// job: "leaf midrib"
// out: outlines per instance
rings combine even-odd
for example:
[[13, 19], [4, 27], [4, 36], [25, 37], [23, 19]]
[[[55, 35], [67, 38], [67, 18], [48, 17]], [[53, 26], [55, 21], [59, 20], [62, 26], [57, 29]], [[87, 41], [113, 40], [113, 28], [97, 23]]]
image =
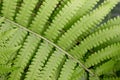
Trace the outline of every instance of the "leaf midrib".
[[[13, 24], [22, 29], [35, 35], [35, 36], [40, 38], [44, 40], [59, 50], [64, 54], [68, 56], [68, 57], [72, 59], [76, 62], [79, 63], [80, 66], [93, 75], [97, 75], [95, 74], [84, 65], [77, 59], [71, 55], [66, 51], [57, 45], [53, 42], [49, 40], [43, 36], [34, 32], [31, 30], [30, 30], [23, 26], [13, 21], [8, 19], [5, 17], [5, 22], [9, 22], [9, 23]], [[0, 15], [0, 17], [1, 17], [1, 16]]]

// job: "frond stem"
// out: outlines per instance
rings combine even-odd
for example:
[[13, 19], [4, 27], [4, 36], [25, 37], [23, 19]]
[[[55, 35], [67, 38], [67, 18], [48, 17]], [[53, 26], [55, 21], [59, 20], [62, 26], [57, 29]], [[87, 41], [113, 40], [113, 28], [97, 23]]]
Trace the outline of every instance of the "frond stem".
[[79, 63], [80, 66], [90, 73], [92, 74], [90, 75], [97, 76], [96, 74], [95, 74], [84, 65], [78, 60], [71, 55], [60, 47], [46, 38], [42, 36], [41, 35], [34, 32], [30, 30], [25, 27], [24, 27], [21, 25], [10, 20], [6, 18], [5, 17], [5, 21], [11, 23], [24, 30], [31, 33], [40, 38], [48, 42], [48, 43], [52, 45], [62, 52], [67, 55], [71, 58], [78, 63]]

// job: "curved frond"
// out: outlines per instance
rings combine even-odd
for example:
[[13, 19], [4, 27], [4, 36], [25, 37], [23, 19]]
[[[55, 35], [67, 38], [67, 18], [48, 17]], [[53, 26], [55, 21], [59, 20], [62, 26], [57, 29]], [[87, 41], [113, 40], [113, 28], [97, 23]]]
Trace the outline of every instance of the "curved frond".
[[119, 25], [115, 26], [112, 27], [108, 28], [107, 28], [101, 31], [102, 30], [97, 31], [97, 32], [90, 35], [85, 39], [83, 40], [79, 46], [76, 46], [73, 50], [72, 49], [70, 53], [74, 55], [75, 55], [75, 57], [81, 58], [85, 55], [88, 50], [90, 50], [95, 47], [99, 46], [100, 44], [104, 44], [103, 43], [113, 39], [117, 37], [120, 33], [119, 29], [120, 31], [120, 29]]
[[64, 7], [55, 18], [53, 22], [49, 27], [45, 33], [45, 37], [52, 41], [55, 40], [56, 40], [57, 37], [60, 33], [60, 29], [61, 31], [64, 27], [64, 26], [68, 21], [68, 20], [72, 19], [70, 18], [74, 16], [73, 15], [77, 12], [75, 11], [78, 10], [81, 6], [82, 8], [82, 4], [83, 5], [85, 1], [83, 0], [73, 0], [73, 1], [66, 3], [68, 4], [64, 6]]
[[22, 74], [20, 73], [23, 73], [25, 68], [29, 62], [29, 61], [33, 55], [36, 49], [36, 47], [37, 47], [40, 40], [38, 38], [34, 38], [36, 37], [32, 34], [29, 36], [28, 37], [25, 42], [23, 46], [20, 50], [14, 62], [14, 63], [13, 67], [18, 67], [18, 69], [13, 71], [10, 75], [10, 78], [7, 80], [19, 80]]
[[62, 71], [61, 69], [60, 78], [59, 76], [58, 80], [70, 80], [71, 77], [73, 72], [74, 72], [74, 69], [76, 65], [76, 62], [72, 61], [74, 60], [69, 59], [68, 58], [63, 66]]
[[41, 44], [37, 52], [36, 53], [36, 54], [33, 59], [31, 65], [30, 65], [27, 73], [26, 74], [25, 80], [35, 80], [36, 79], [37, 80], [37, 78], [39, 75], [41, 70], [42, 70], [45, 63], [47, 59], [47, 57], [48, 57], [50, 52], [52, 48], [53, 47], [46, 42], [45, 42]]
[[120, 25], [119, 19], [120, 21], [120, 16], [118, 16], [114, 18], [109, 20], [105, 23], [101, 25], [101, 26], [97, 28], [98, 29], [94, 31], [96, 31], [100, 30], [111, 27], [111, 26]]
[[85, 64], [88, 68], [89, 67], [93, 66], [101, 62], [102, 61], [109, 59], [119, 54], [120, 48], [120, 44], [119, 43], [115, 43], [117, 44], [114, 44], [105, 48], [106, 49], [101, 49], [100, 51], [96, 52], [90, 56], [89, 55], [88, 60], [87, 58]]
[[[94, 27], [101, 22], [104, 18], [111, 10], [115, 5], [115, 3], [116, 5], [118, 1], [116, 0], [112, 1], [114, 0], [106, 0], [103, 4], [98, 7], [100, 8], [98, 8], [92, 12], [88, 15], [88, 14], [75, 23], [62, 37], [62, 39], [61, 37], [58, 43], [59, 46], [62, 46], [63, 49], [68, 48], [68, 45], [70, 47], [75, 41], [75, 40], [85, 32], [89, 32], [91, 29], [92, 28]], [[101, 15], [98, 15], [99, 14]]]
[[12, 20], [13, 20], [13, 17], [15, 13], [15, 10], [17, 6], [17, 1], [19, 0], [3, 0], [3, 4], [2, 11], [3, 16], [4, 16], [9, 19]]
[[40, 9], [39, 8], [39, 12], [38, 12], [36, 17], [34, 21], [32, 23], [30, 27], [30, 29], [37, 33], [41, 34], [41, 33], [44, 29], [44, 25], [45, 25], [52, 12], [56, 6], [58, 4], [59, 0], [45, 0], [42, 5]]
[[[38, 0], [23, 0], [22, 7], [21, 5], [20, 10], [16, 17], [16, 22], [19, 23], [19, 24], [25, 26], [23, 27], [28, 27], [29, 19], [32, 13], [32, 11], [35, 7], [36, 3], [37, 5]], [[28, 6], [29, 4], [29, 8]]]
[[17, 46], [19, 47], [8, 48], [10, 47], [0, 47], [0, 64], [8, 64], [6, 63], [10, 62], [10, 60], [12, 60], [15, 54], [14, 53], [21, 47]]
[[73, 71], [71, 78], [68, 80], [87, 80], [87, 73], [84, 69], [79, 66], [78, 65], [76, 69], [75, 67], [74, 73]]
[[[14, 35], [12, 36], [8, 42], [8, 45], [13, 46], [17, 46], [23, 43], [23, 42], [27, 35], [27, 32], [22, 30], [23, 29], [18, 29]], [[13, 42], [14, 42], [14, 43], [13, 44]]]
[[56, 80], [56, 76], [57, 76], [56, 72], [58, 68], [60, 65], [60, 63], [61, 65], [65, 58], [65, 55], [60, 53], [62, 52], [58, 50], [54, 52], [51, 56], [46, 64], [46, 65], [40, 73], [39, 78], [38, 76], [38, 80]]
[[15, 70], [11, 68], [11, 66], [4, 65], [0, 65], [0, 75], [8, 73], [12, 71], [13, 70]]
[[98, 66], [95, 70], [95, 73], [98, 75], [106, 74], [110, 72], [112, 71], [110, 70], [113, 70], [115, 65], [115, 61], [111, 60], [103, 64], [99, 67]]

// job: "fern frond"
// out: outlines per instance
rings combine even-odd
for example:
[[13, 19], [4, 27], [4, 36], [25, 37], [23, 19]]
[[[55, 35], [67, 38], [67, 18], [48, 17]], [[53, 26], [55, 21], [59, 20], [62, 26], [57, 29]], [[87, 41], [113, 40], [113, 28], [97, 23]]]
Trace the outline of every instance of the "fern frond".
[[[14, 32], [16, 33], [14, 34], [10, 37], [8, 43], [7, 41], [7, 45], [14, 46], [16, 46], [21, 45], [21, 44], [24, 40], [26, 37], [28, 33], [28, 32], [22, 29], [18, 28], [17, 28], [17, 26], [13, 24], [9, 23], [11, 22], [5, 21], [3, 25], [2, 23], [2, 27], [0, 28], [2, 32], [4, 32], [14, 28], [16, 28], [18, 29]], [[13, 44], [13, 42], [14, 42], [14, 43]]]
[[79, 58], [83, 57], [86, 53], [87, 51], [91, 49], [100, 45], [100, 44], [104, 44], [103, 43], [115, 38], [120, 34], [119, 29], [120, 31], [120, 27], [119, 26], [115, 26], [113, 27], [107, 28], [101, 31], [102, 30], [100, 30], [95, 33], [94, 33], [86, 38], [86, 39], [83, 40], [80, 45], [76, 47], [72, 50], [71, 51], [70, 53], [72, 53], [70, 54], [75, 53], [72, 55], [74, 55]]
[[74, 72], [74, 69], [76, 65], [76, 62], [72, 61], [74, 60], [69, 59], [68, 58], [63, 66], [62, 71], [61, 69], [60, 78], [59, 76], [58, 80], [70, 80], [71, 77], [73, 72]]
[[0, 33], [0, 46], [1, 44], [1, 43], [5, 41], [11, 37], [16, 31], [18, 29], [11, 29], [13, 30], [8, 30]]
[[3, 16], [11, 20], [13, 20], [13, 18], [17, 4], [17, 1], [19, 0], [3, 0], [3, 4], [2, 11]]
[[51, 56], [48, 61], [46, 65], [40, 73], [39, 78], [38, 76], [38, 80], [49, 80], [47, 79], [52, 80], [56, 80], [55, 77], [56, 79], [56, 74], [55, 73], [57, 69], [60, 65], [62, 62], [63, 60], [64, 62], [65, 56], [64, 54], [60, 54], [62, 53], [58, 50], [59, 51], [55, 51]]
[[[63, 49], [68, 48], [68, 45], [70, 48], [72, 44], [73, 46], [73, 44], [77, 38], [83, 34], [88, 31], [88, 33], [91, 29], [92, 28], [94, 27], [101, 22], [104, 18], [111, 10], [115, 5], [116, 3], [117, 5], [118, 0], [113, 0], [115, 1], [111, 0], [106, 0], [103, 4], [98, 7], [100, 8], [98, 8], [92, 12], [88, 15], [88, 14], [75, 23], [62, 37], [59, 41], [58, 44], [60, 47], [61, 45]], [[72, 52], [75, 53], [77, 52]]]
[[1, 75], [11, 72], [13, 70], [15, 69], [10, 67], [12, 66], [6, 65], [0, 65], [0, 75]]
[[35, 18], [35, 20], [33, 20], [32, 25], [31, 23], [30, 29], [37, 33], [41, 34], [41, 33], [44, 29], [44, 25], [45, 25], [52, 12], [56, 6], [58, 4], [59, 0], [45, 0], [42, 5], [40, 9], [39, 10], [38, 14], [37, 15]]
[[[9, 39], [8, 44], [8, 45], [13, 46], [17, 46], [23, 43], [23, 42], [26, 37], [28, 32], [25, 31], [21, 29], [18, 29], [14, 35]], [[14, 43], [13, 44], [13, 42], [14, 42]]]
[[25, 42], [23, 46], [20, 50], [14, 62], [14, 63], [13, 67], [17, 67], [20, 69], [15, 70], [10, 74], [10, 78], [7, 80], [19, 80], [22, 75], [21, 73], [23, 73], [26, 66], [29, 62], [29, 61], [33, 55], [34, 53], [35, 52], [40, 40], [38, 39], [40, 38], [36, 38], [33, 34], [30, 34], [30, 37], [29, 35]]
[[109, 59], [119, 54], [120, 48], [120, 44], [119, 43], [115, 43], [117, 44], [114, 44], [105, 48], [106, 49], [101, 49], [100, 51], [96, 52], [90, 56], [89, 55], [88, 60], [87, 58], [85, 64], [88, 68], [89, 67], [93, 66], [101, 62], [102, 61]]
[[[64, 27], [64, 26], [68, 21], [68, 20], [72, 19], [70, 18], [74, 16], [73, 15], [77, 12], [75, 11], [78, 10], [81, 6], [82, 8], [82, 4], [83, 5], [85, 1], [83, 0], [74, 0], [72, 1], [67, 3], [67, 5], [65, 5], [65, 6], [59, 13], [55, 18], [52, 24], [50, 25], [45, 33], [45, 37], [52, 41], [55, 40], [56, 40], [57, 36], [59, 36], [60, 32], [60, 29], [61, 31]], [[51, 36], [52, 35], [54, 36]]]
[[[7, 22], [6, 23], [5, 19], [0, 28], [1, 33], [2, 32], [8, 31], [13, 29], [13, 27], [11, 27], [11, 24]], [[16, 31], [17, 31], [17, 30], [16, 29]]]
[[101, 75], [111, 72], [114, 68], [115, 64], [115, 61], [111, 60], [103, 64], [95, 69], [95, 73], [100, 76]]
[[[51, 37], [52, 38], [50, 35], [48, 35], [48, 34], [52, 33], [53, 35], [55, 35], [55, 37], [53, 37], [53, 40], [56, 39], [55, 37], [59, 36], [61, 34], [61, 31], [63, 28], [67, 28], [70, 27], [73, 23], [76, 22], [80, 17], [87, 13], [89, 10], [91, 10], [92, 7], [93, 7], [93, 5], [95, 5], [98, 0], [94, 0], [94, 1], [84, 1], [84, 2], [81, 2], [81, 6], [80, 7], [76, 5], [76, 8], [79, 7], [78, 9], [72, 11], [72, 12], [68, 12], [72, 10], [69, 10], [67, 9], [67, 6], [64, 7], [63, 10], [61, 10], [61, 12], [55, 18], [57, 18], [57, 20], [59, 19], [59, 21], [55, 21], [54, 19], [52, 24], [51, 24], [50, 28], [44, 33], [47, 34], [49, 37], [46, 38], [50, 38]], [[65, 15], [61, 13], [65, 13], [66, 12], [66, 10], [68, 10], [67, 12], [66, 19], [65, 19], [65, 17], [62, 17], [62, 15]], [[72, 4], [70, 5], [73, 9]], [[62, 21], [65, 20], [64, 22], [62, 22], [60, 20], [62, 20]], [[69, 8], [69, 3], [67, 4]], [[68, 13], [71, 15], [69, 16]], [[89, 5], [89, 6], [86, 6], [86, 5]], [[56, 27], [58, 26], [58, 29]], [[54, 30], [54, 33], [53, 33], [53, 30]], [[55, 30], [57, 33], [55, 33]], [[69, 18], [67, 18], [68, 16]], [[64, 18], [64, 19], [61, 19]], [[71, 3], [73, 3], [71, 2]], [[73, 12], [74, 11], [74, 13]], [[67, 19], [67, 21], [66, 20]], [[58, 25], [58, 24], [60, 24]], [[50, 31], [50, 30], [52, 30]], [[78, 2], [78, 1], [77, 1]], [[75, 7], [75, 6], [74, 6]], [[70, 13], [71, 13], [71, 14]], [[61, 23], [60, 23], [61, 22]], [[63, 26], [63, 27], [62, 27]], [[47, 32], [48, 32], [48, 33]], [[52, 39], [51, 40], [52, 40]]]
[[65, 29], [69, 28], [71, 26], [76, 22], [80, 20], [79, 19], [83, 17], [85, 15], [89, 13], [93, 8], [94, 6], [95, 8], [95, 6], [99, 0], [89, 0], [85, 1], [85, 3], [81, 6], [83, 7], [81, 7], [77, 10], [75, 14], [71, 19], [72, 20], [68, 21], [70, 22], [65, 25], [66, 26]]
[[7, 64], [11, 59], [12, 61], [12, 59], [15, 54], [14, 53], [21, 47], [17, 46], [19, 47], [8, 48], [10, 47], [0, 47], [0, 64]]
[[[52, 36], [54, 36], [53, 34]], [[48, 46], [47, 44], [46, 46]], [[37, 54], [36, 56], [38, 56]], [[48, 53], [47, 52], [47, 54], [48, 54]], [[36, 58], [36, 60], [37, 60], [37, 59]], [[39, 69], [39, 68], [38, 67], [38, 69]], [[31, 72], [30, 71], [30, 73], [31, 73]], [[37, 73], [36, 72], [36, 74], [37, 74]]]
[[[120, 0], [10, 0], [0, 0], [0, 69], [0, 79], [13, 80], [88, 80], [86, 79], [93, 80], [107, 79], [111, 79], [109, 73], [110, 75], [112, 71], [112, 76], [117, 78], [112, 78], [116, 80], [119, 75], [120, 67], [120, 59], [119, 61], [120, 55], [119, 56], [120, 48], [120, 21], [119, 23], [120, 17], [115, 17], [117, 18], [112, 19], [105, 23], [101, 23], [105, 20], [105, 18], [109, 13], [115, 6]], [[100, 27], [96, 29], [97, 26], [101, 26]], [[22, 47], [18, 46], [21, 45]]]
[[[13, 58], [15, 54], [14, 54], [20, 47], [21, 46], [12, 47], [7, 45], [7, 43], [6, 39], [8, 39], [15, 33], [15, 29], [10, 30], [12, 29], [8, 30], [4, 30], [2, 29], [5, 29], [1, 27], [1, 30], [3, 30], [3, 31], [0, 31], [0, 79], [2, 79], [1, 75], [2, 76], [3, 76], [7, 74], [16, 68], [12, 67], [11, 68], [11, 63]], [[2, 43], [3, 42], [5, 43]]]
[[[107, 28], [111, 28], [109, 27], [120, 25], [120, 21], [119, 23], [120, 17], [118, 16], [114, 18], [109, 20], [105, 23], [103, 24], [94, 31], [96, 32], [100, 30], [106, 29]], [[103, 44], [102, 44], [94, 49], [94, 50], [98, 50], [102, 48], [108, 46], [106, 45], [110, 45], [117, 42], [120, 42], [120, 36], [119, 35], [114, 38], [108, 41]]]
[[36, 54], [33, 59], [31, 65], [30, 64], [27, 74], [26, 72], [25, 80], [37, 80], [37, 76], [38, 77], [41, 70], [42, 70], [46, 60], [47, 60], [47, 56], [48, 57], [50, 52], [52, 48], [53, 47], [46, 42], [43, 42], [40, 46], [37, 52], [36, 53]]
[[111, 27], [111, 26], [120, 25], [119, 19], [120, 21], [120, 16], [118, 16], [114, 18], [109, 20], [97, 28], [97, 30], [94, 30], [97, 32], [99, 30], [103, 30], [103, 29]]
[[112, 59], [110, 60], [107, 62], [106, 62], [95, 69], [95, 73], [99, 76], [101, 75], [108, 74], [109, 76], [109, 74], [120, 70], [119, 64], [120, 66], [120, 60], [118, 61], [114, 61], [116, 60]]
[[90, 75], [89, 78], [89, 80], [99, 80], [101, 79], [97, 76], [94, 76]]
[[58, 4], [53, 12], [50, 17], [49, 21], [52, 22], [57, 14], [62, 10], [63, 7], [64, 9], [65, 4], [66, 6], [68, 2], [72, 0], [60, 0]]
[[72, 74], [71, 78], [68, 80], [87, 80], [87, 74], [84, 69], [79, 66], [77, 66], [77, 67]]
[[[32, 13], [32, 11], [35, 7], [36, 3], [37, 5], [38, 0], [23, 0], [23, 2], [19, 12], [16, 17], [16, 22], [25, 27], [28, 27], [29, 20]], [[28, 6], [29, 4], [29, 8]]]
[[[29, 74], [31, 74], [32, 72], [34, 72], [34, 74], [38, 75], [39, 71], [37, 71], [37, 70], [39, 70], [40, 67], [42, 67], [40, 66], [41, 64], [39, 65], [39, 67], [36, 68], [36, 72], [34, 70], [30, 71], [27, 76], [29, 76]], [[36, 64], [37, 61], [39, 59], [35, 57], [33, 62], [33, 64]], [[48, 52], [45, 52], [44, 54], [48, 55]], [[40, 53], [39, 54], [36, 54], [36, 56], [39, 56], [40, 55]], [[32, 79], [34, 77], [38, 77], [33, 75]], [[46, 49], [43, 47], [43, 48], [41, 47], [42, 49]], [[53, 34], [51, 37], [53, 36], [55, 37]], [[45, 46], [49, 46], [45, 44]], [[49, 34], [46, 34], [46, 35], [49, 35]], [[27, 79], [30, 79], [30, 78], [27, 78]], [[46, 58], [46, 55], [45, 58]], [[29, 68], [32, 69], [32, 68]], [[51, 48], [52, 49], [52, 48]], [[43, 52], [42, 52], [43, 53]], [[53, 53], [54, 54], [54, 53]]]
[[[52, 36], [56, 37], [57, 36], [52, 35], [51, 38]], [[37, 58], [35, 62], [32, 63], [34, 64], [37, 60]], [[48, 51], [47, 53], [44, 53], [48, 55]], [[70, 6], [69, 11], [71, 8]], [[50, 35], [48, 34], [47, 34], [45, 35]], [[35, 56], [40, 56], [38, 55], [37, 55]], [[75, 0], [74, 3], [75, 5]], [[31, 73], [34, 71], [30, 72]], [[70, 2], [69, 4], [71, 4]], [[62, 17], [61, 15], [60, 17]], [[46, 46], [48, 46], [47, 44]], [[37, 72], [36, 74], [38, 74]], [[76, 1], [77, 1], [78, 0], [76, 0]], [[81, 2], [81, 1], [80, 0], [80, 2]], [[47, 4], [47, 3], [46, 2], [46, 4]], [[79, 2], [79, 4], [80, 4], [80, 3]], [[49, 3], [49, 5], [50, 5], [50, 4]], [[73, 4], [73, 6], [74, 6], [74, 5]], [[78, 5], [77, 4], [77, 6], [78, 6]], [[67, 7], [67, 6], [66, 5], [66, 7]], [[46, 9], [46, 8], [45, 7], [45, 9]], [[65, 12], [65, 9], [64, 10]], [[43, 14], [43, 13], [42, 12], [42, 14]], [[65, 14], [65, 13], [64, 12], [64, 14]], [[43, 17], [43, 19], [44, 19], [44, 18]], [[39, 20], [38, 19], [38, 21], [39, 21]], [[36, 27], [37, 27], [37, 26], [36, 25]], [[42, 27], [42, 26], [41, 25], [41, 27]], [[41, 29], [41, 28], [40, 27], [40, 29]], [[31, 69], [32, 69], [32, 68], [31, 67]], [[39, 69], [39, 68], [38, 67], [38, 69]]]
[[[27, 32], [21, 29], [17, 28], [16, 29], [16, 25], [14, 25], [6, 21], [5, 21], [3, 25], [2, 23], [2, 26], [0, 28], [1, 30], [0, 31], [3, 32], [10, 31], [11, 30], [15, 30], [13, 29], [15, 26], [16, 30], [12, 33], [14, 34], [11, 33], [11, 37], [10, 35], [8, 42], [7, 40], [7, 46], [11, 46], [12, 47], [21, 45], [21, 44], [25, 38], [27, 34]], [[15, 35], [14, 33], [15, 31]], [[8, 32], [8, 34], [9, 34], [9, 33]], [[4, 35], [3, 34], [3, 36], [4, 36]], [[7, 37], [6, 36], [6, 38], [7, 38]]]

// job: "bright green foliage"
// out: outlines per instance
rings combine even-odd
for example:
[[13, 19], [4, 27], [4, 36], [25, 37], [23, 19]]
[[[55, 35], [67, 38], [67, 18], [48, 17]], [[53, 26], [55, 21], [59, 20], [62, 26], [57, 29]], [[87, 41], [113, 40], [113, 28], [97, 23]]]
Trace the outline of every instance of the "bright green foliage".
[[116, 17], [112, 19], [111, 19], [105, 23], [103, 24], [99, 27], [98, 27], [96, 31], [100, 30], [101, 28], [101, 30], [107, 28], [111, 26], [111, 27], [116, 25], [120, 25], [120, 21], [119, 23], [120, 17], [118, 16]]
[[[27, 80], [31, 79], [32, 80], [37, 79], [37, 78], [39, 75], [40, 71], [38, 70], [42, 70], [43, 65], [44, 67], [45, 61], [46, 61], [48, 56], [49, 56], [49, 52], [52, 46], [45, 42], [44, 43], [43, 42], [36, 53], [37, 54], [33, 57], [35, 57], [32, 62], [30, 66], [29, 67], [25, 80]], [[39, 64], [38, 65], [38, 63], [39, 63]]]
[[[15, 33], [16, 29], [12, 29], [11, 31], [11, 29], [7, 30], [4, 29], [6, 28], [1, 28], [0, 26], [1, 31], [0, 32], [0, 79], [3, 79], [1, 78], [6, 76], [4, 75], [6, 75], [16, 69], [17, 69], [17, 67], [15, 68], [16, 67], [11, 67], [12, 61], [15, 55], [15, 53], [20, 47], [21, 46], [11, 47], [8, 45], [8, 39], [10, 39], [13, 35]], [[0, 22], [4, 22], [3, 21], [3, 18], [0, 18]], [[3, 23], [0, 23], [1, 24]]]
[[119, 55], [120, 49], [120, 17], [118, 16], [110, 20], [106, 21], [106, 17], [119, 2], [119, 0], [62, 0], [1, 0], [0, 3], [0, 80], [58, 80], [119, 80], [120, 75], [120, 53]]
[[[19, 13], [17, 14], [16, 21], [17, 22], [22, 25], [26, 27], [27, 27], [29, 20], [30, 15], [31, 16], [32, 11], [34, 8], [37, 2], [37, 0], [23, 0], [22, 7], [20, 9]], [[29, 4], [29, 8], [28, 6]], [[27, 9], [26, 10], [26, 8], [27, 8]]]
[[120, 44], [118, 43], [119, 44], [114, 44], [105, 48], [106, 49], [101, 49], [101, 50], [95, 53], [88, 57], [88, 60], [87, 58], [85, 64], [88, 68], [89, 67], [96, 65], [100, 62], [105, 60], [106, 59], [110, 59], [110, 58], [118, 55], [120, 51]]
[[4, 16], [9, 19], [12, 20], [13, 20], [13, 18], [15, 11], [17, 3], [18, 0], [3, 0], [3, 5], [2, 10], [3, 16]]
[[60, 64], [62, 64], [62, 61], [64, 61], [64, 54], [60, 54], [62, 53], [59, 51], [55, 51], [53, 55], [52, 53], [52, 55], [48, 61], [46, 67], [45, 65], [45, 69], [44, 67], [42, 71], [41, 71], [38, 79], [43, 80], [48, 80], [48, 79], [52, 80], [56, 80], [56, 78], [57, 74], [55, 74], [57, 70], [58, 69]]
[[73, 71], [71, 78], [68, 80], [78, 80], [78, 79], [82, 80], [86, 80], [87, 78], [87, 72], [84, 72], [86, 71], [82, 68], [78, 66], [74, 69], [74, 73]]
[[98, 66], [95, 70], [95, 72], [97, 75], [108, 74], [106, 73], [111, 72], [111, 70], [114, 70], [115, 65], [115, 61], [111, 60], [103, 64], [99, 67]]
[[32, 57], [37, 47], [40, 40], [37, 38], [35, 38], [35, 36], [31, 34], [32, 35], [28, 36], [24, 44], [22, 50], [21, 48], [14, 62], [14, 67], [19, 67], [19, 69], [13, 71], [11, 75], [10, 76], [9, 80], [19, 80], [22, 72], [23, 72], [25, 67], [27, 64], [27, 62], [28, 64], [31, 57]]
[[[75, 47], [73, 51], [70, 52], [75, 54], [76, 53], [76, 57], [80, 58], [81, 56], [82, 58], [83, 54], [84, 56], [87, 51], [88, 50], [89, 50], [97, 46], [99, 46], [99, 45], [104, 43], [105, 42], [110, 41], [108, 40], [116, 38], [119, 34], [120, 36], [120, 32], [118, 28], [120, 28], [119, 26], [116, 26], [108, 28], [101, 30], [100, 30], [92, 34], [82, 41], [80, 45], [76, 47]], [[77, 52], [73, 52], [74, 51], [75, 51]], [[92, 42], [93, 41], [95, 42]]]
[[[49, 29], [47, 29], [46, 33], [45, 31], [46, 38], [50, 39], [51, 41], [56, 39], [56, 38], [60, 33], [60, 29], [61, 31], [63, 27], [64, 29], [64, 25], [69, 21], [67, 20], [70, 20], [72, 16], [73, 18], [73, 16], [79, 8], [81, 8], [85, 1], [83, 0], [74, 0], [72, 1], [67, 3], [67, 5], [65, 5], [65, 7], [58, 13], [53, 21], [54, 22], [50, 25]], [[52, 35], [54, 36], [51, 36]]]
[[58, 80], [69, 80], [71, 77], [74, 70], [74, 68], [76, 65], [76, 64], [73, 60], [69, 59], [67, 59], [62, 69], [60, 77], [59, 76]]
[[41, 7], [38, 13], [37, 14], [36, 18], [35, 19], [31, 25], [30, 28], [32, 30], [35, 32], [40, 34], [44, 29], [44, 25], [45, 25], [49, 17], [56, 6], [58, 4], [59, 0], [46, 0], [43, 2], [43, 6], [42, 4]]

